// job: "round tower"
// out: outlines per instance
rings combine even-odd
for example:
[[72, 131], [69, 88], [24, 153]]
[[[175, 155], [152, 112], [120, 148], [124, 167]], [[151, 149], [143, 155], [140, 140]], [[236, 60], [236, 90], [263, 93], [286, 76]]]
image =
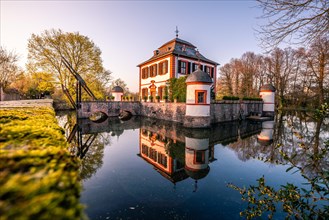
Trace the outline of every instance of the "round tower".
[[199, 69], [189, 75], [186, 80], [187, 87], [186, 96], [186, 118], [184, 122], [184, 127], [193, 127], [197, 128], [208, 127], [210, 126], [210, 97], [211, 85], [213, 82], [210, 76], [205, 72]]
[[258, 136], [257, 134], [257, 139], [260, 144], [264, 146], [266, 146], [270, 145], [273, 141], [274, 125], [274, 121], [266, 121], [262, 122], [262, 129], [260, 134]]
[[274, 86], [270, 84], [265, 84], [267, 85], [263, 85], [260, 89], [260, 96], [263, 100], [264, 102], [263, 106], [263, 110], [262, 114], [263, 116], [274, 117], [275, 113], [275, 92], [276, 90]]
[[119, 86], [115, 86], [111, 91], [112, 95], [114, 98], [113, 102], [114, 101], [121, 101], [122, 99], [123, 93], [123, 89]]
[[198, 190], [197, 189], [197, 181], [207, 176], [210, 170], [209, 163], [209, 138], [201, 139], [185, 137], [185, 171], [188, 176], [195, 180], [195, 187], [194, 191]]

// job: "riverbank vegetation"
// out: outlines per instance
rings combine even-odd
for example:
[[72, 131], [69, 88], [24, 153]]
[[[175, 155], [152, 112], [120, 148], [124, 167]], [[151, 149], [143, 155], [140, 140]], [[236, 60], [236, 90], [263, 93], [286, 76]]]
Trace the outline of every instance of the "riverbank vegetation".
[[68, 145], [65, 138], [63, 130], [59, 126], [55, 118], [55, 114], [53, 110], [49, 108], [28, 108], [22, 109], [0, 109], [0, 116], [0, 157], [0, 207], [1, 219], [79, 219], [83, 218], [83, 207], [79, 202], [80, 186], [78, 175], [79, 160], [75, 157], [71, 156], [67, 149]]
[[[267, 183], [267, 176], [263, 176], [258, 179], [256, 184], [248, 186], [239, 186], [233, 183], [227, 185], [241, 194], [241, 199], [247, 203], [247, 207], [239, 213], [241, 216], [248, 219], [259, 218], [263, 218], [274, 219], [278, 217], [277, 213], [283, 211], [286, 219], [329, 219], [329, 165], [329, 139], [320, 140], [320, 135], [323, 123], [329, 115], [329, 107], [326, 103], [320, 108], [313, 112], [314, 125], [312, 129], [299, 132], [298, 126], [300, 122], [295, 122], [288, 118], [283, 119], [288, 123], [284, 125], [282, 115], [279, 118], [276, 129], [280, 129], [281, 126], [286, 126], [291, 132], [298, 144], [292, 151], [289, 147], [289, 142], [284, 141], [289, 137], [279, 138], [285, 132], [274, 132], [275, 136], [271, 155], [259, 157], [257, 158], [266, 162], [273, 162], [273, 158], [280, 158], [275, 160], [277, 164], [287, 165], [286, 172], [293, 174], [298, 173], [303, 177], [305, 182], [299, 186], [294, 183], [286, 183], [278, 187], [274, 187]], [[312, 120], [307, 113], [308, 120]]]

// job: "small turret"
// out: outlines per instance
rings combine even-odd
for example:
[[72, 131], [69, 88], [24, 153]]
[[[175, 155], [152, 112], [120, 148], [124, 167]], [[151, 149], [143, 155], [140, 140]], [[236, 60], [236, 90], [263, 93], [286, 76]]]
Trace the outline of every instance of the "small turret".
[[210, 127], [210, 89], [213, 82], [210, 76], [205, 72], [199, 69], [189, 75], [186, 80], [187, 87], [186, 98], [186, 119], [184, 123], [185, 127]]
[[262, 115], [265, 116], [270, 117], [274, 117], [275, 113], [275, 92], [276, 90], [274, 86], [270, 84], [265, 84], [267, 85], [263, 85], [260, 89], [260, 97], [264, 100], [263, 109]]
[[114, 95], [114, 100], [112, 101], [121, 101], [122, 99], [123, 93], [123, 89], [119, 86], [118, 85], [114, 87], [113, 88], [111, 91], [113, 97]]

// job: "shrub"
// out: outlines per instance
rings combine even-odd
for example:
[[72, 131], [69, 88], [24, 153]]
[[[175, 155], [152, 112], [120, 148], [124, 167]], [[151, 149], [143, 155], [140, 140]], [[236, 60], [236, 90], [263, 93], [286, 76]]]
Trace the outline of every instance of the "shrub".
[[233, 96], [225, 96], [224, 95], [223, 100], [239, 100], [239, 97]]
[[247, 102], [247, 100], [252, 101], [261, 101], [264, 99], [257, 97], [243, 97], [242, 100], [246, 100]]

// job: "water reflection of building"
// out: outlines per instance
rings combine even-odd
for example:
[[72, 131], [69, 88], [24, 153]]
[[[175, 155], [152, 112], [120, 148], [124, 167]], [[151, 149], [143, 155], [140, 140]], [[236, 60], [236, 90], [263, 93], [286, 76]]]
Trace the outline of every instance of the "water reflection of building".
[[[182, 140], [178, 140], [174, 137], [167, 137], [158, 133], [142, 128], [140, 132], [140, 152], [139, 156], [150, 164], [163, 176], [174, 183], [184, 180], [190, 177], [196, 181], [205, 177], [206, 177], [210, 169], [208, 164], [215, 160], [214, 155], [214, 145], [209, 146], [209, 138], [200, 137], [202, 138], [185, 137], [185, 144]], [[195, 183], [195, 191], [197, 187]]]
[[260, 134], [258, 135], [257, 136], [258, 142], [262, 145], [266, 146], [272, 144], [273, 142], [274, 124], [276, 123], [273, 121], [266, 121], [262, 122], [262, 129]]
[[[175, 183], [188, 178], [188, 176], [184, 170], [184, 162], [178, 156], [177, 158], [170, 154], [170, 149], [174, 146], [178, 148], [183, 145], [171, 139], [165, 137], [154, 132], [149, 131], [145, 129], [141, 129], [140, 134], [140, 156], [149, 163], [153, 165], [156, 170], [163, 176], [172, 182]], [[175, 149], [179, 151], [181, 149]]]
[[207, 176], [210, 170], [209, 163], [215, 160], [214, 155], [214, 146], [209, 147], [209, 138], [205, 138], [201, 139], [197, 138], [186, 137], [185, 140], [185, 170], [189, 177], [190, 177], [195, 180], [195, 187], [194, 191], [198, 190], [197, 189], [197, 181]]

